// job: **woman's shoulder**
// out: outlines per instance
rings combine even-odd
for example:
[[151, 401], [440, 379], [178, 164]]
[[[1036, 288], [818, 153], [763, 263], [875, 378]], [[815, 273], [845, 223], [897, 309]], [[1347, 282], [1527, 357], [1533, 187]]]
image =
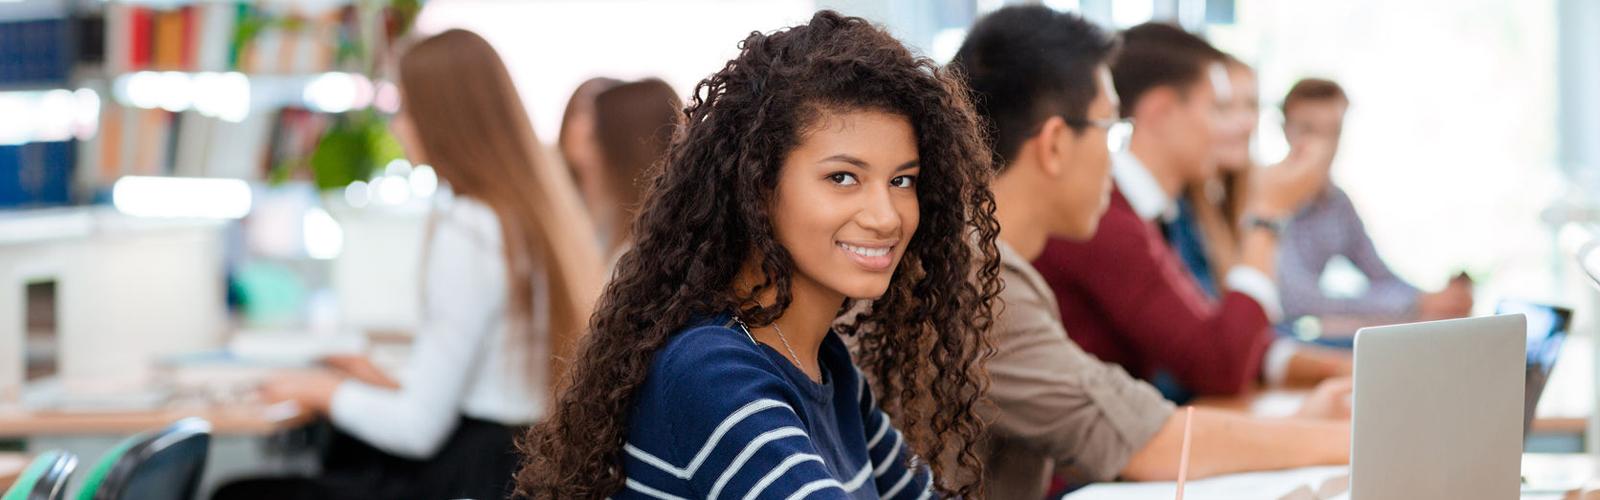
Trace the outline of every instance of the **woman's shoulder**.
[[783, 368], [737, 324], [724, 316], [720, 318], [706, 318], [680, 329], [670, 337], [654, 357], [642, 391], [647, 396], [640, 401], [647, 403], [653, 401], [669, 404], [679, 404], [687, 400], [706, 402], [714, 400], [749, 398], [767, 398], [790, 399], [800, 395], [800, 391], [785, 374]]
[[673, 334], [659, 351], [653, 363], [652, 375], [660, 375], [667, 378], [698, 377], [694, 375], [733, 369], [755, 369], [781, 377], [781, 373], [750, 336], [735, 322], [725, 316], [699, 320]]
[[483, 202], [470, 197], [457, 195], [439, 202], [437, 209], [438, 225], [437, 230], [443, 232], [455, 232], [488, 246], [498, 248], [501, 238], [501, 231], [499, 217], [493, 208]]

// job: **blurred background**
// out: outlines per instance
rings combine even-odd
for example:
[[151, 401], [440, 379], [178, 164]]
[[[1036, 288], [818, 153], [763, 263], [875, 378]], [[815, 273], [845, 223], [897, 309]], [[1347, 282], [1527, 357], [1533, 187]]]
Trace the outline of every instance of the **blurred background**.
[[[0, 0], [0, 405], [24, 406], [35, 391], [72, 393], [86, 407], [128, 408], [170, 403], [195, 391], [229, 392], [210, 385], [188, 390], [174, 367], [202, 366], [222, 348], [230, 356], [285, 363], [337, 350], [369, 350], [373, 339], [404, 338], [418, 321], [418, 281], [425, 216], [434, 198], [449, 195], [432, 168], [406, 159], [385, 121], [400, 103], [385, 54], [409, 36], [467, 27], [488, 39], [505, 58], [540, 140], [553, 149], [570, 95], [589, 77], [661, 78], [687, 99], [695, 83], [730, 59], [744, 35], [802, 22], [816, 9], [829, 8], [879, 21], [920, 53], [942, 62], [950, 59], [973, 20], [1009, 2], [998, 0], [526, 0]], [[1151, 20], [1176, 21], [1257, 69], [1262, 97], [1255, 156], [1270, 163], [1286, 153], [1278, 103], [1300, 77], [1327, 77], [1342, 83], [1352, 102], [1333, 178], [1351, 195], [1384, 258], [1408, 281], [1433, 290], [1463, 270], [1477, 281], [1482, 313], [1502, 296], [1575, 306], [1577, 336], [1592, 337], [1594, 294], [1576, 254], [1592, 238], [1600, 207], [1600, 3], [1583, 0], [1364, 0], [1283, 2], [1268, 0], [1059, 0], [1042, 2], [1118, 29]], [[33, 448], [85, 438], [78, 434], [12, 429], [0, 436], [0, 448]], [[1546, 398], [1583, 422], [1594, 405], [1593, 376], [1569, 398]], [[1328, 273], [1323, 287], [1355, 293], [1365, 285], [1354, 271]], [[254, 454], [261, 444], [238, 444], [233, 455]]]

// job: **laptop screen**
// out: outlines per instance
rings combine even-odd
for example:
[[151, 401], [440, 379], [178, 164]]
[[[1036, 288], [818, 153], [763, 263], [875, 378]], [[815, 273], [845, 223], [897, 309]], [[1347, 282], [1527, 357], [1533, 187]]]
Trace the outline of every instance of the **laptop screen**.
[[1572, 310], [1563, 307], [1513, 300], [1504, 300], [1497, 305], [1497, 314], [1525, 314], [1527, 329], [1527, 369], [1526, 374], [1524, 420], [1525, 436], [1531, 427], [1539, 400], [1563, 345], [1570, 325]]
[[1553, 367], [1566, 336], [1572, 313], [1569, 308], [1519, 301], [1507, 300], [1501, 302], [1498, 306], [1496, 314], [1524, 314], [1527, 322], [1527, 356], [1529, 367], [1548, 373]]

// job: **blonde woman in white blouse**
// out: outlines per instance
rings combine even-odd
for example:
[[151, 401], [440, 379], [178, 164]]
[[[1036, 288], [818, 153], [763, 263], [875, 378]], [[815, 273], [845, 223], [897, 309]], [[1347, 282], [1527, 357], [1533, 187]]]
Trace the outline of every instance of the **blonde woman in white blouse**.
[[602, 268], [590, 225], [569, 176], [541, 156], [527, 116], [501, 60], [486, 41], [469, 31], [451, 30], [415, 43], [399, 57], [398, 73], [403, 105], [391, 127], [413, 161], [432, 165], [456, 196], [432, 215], [425, 254], [422, 321], [407, 368], [394, 379], [361, 356], [327, 359], [332, 371], [275, 379], [263, 385], [267, 398], [293, 401], [328, 417], [337, 431], [319, 477], [247, 480], [220, 489], [217, 498], [503, 498], [518, 461], [513, 443], [523, 427], [540, 418], [565, 370], [599, 289]]

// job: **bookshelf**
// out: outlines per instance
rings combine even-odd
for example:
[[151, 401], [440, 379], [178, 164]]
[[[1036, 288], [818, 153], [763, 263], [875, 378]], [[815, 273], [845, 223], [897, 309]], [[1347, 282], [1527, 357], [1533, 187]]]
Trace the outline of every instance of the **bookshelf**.
[[395, 30], [392, 0], [101, 0], [23, 0], [0, 3], [0, 113], [24, 118], [0, 124], [0, 210], [84, 204], [104, 199], [113, 181], [126, 175], [236, 178], [254, 183], [308, 176], [306, 166], [319, 141], [351, 111], [363, 112], [379, 104], [393, 111], [393, 86], [370, 80], [372, 55]]

